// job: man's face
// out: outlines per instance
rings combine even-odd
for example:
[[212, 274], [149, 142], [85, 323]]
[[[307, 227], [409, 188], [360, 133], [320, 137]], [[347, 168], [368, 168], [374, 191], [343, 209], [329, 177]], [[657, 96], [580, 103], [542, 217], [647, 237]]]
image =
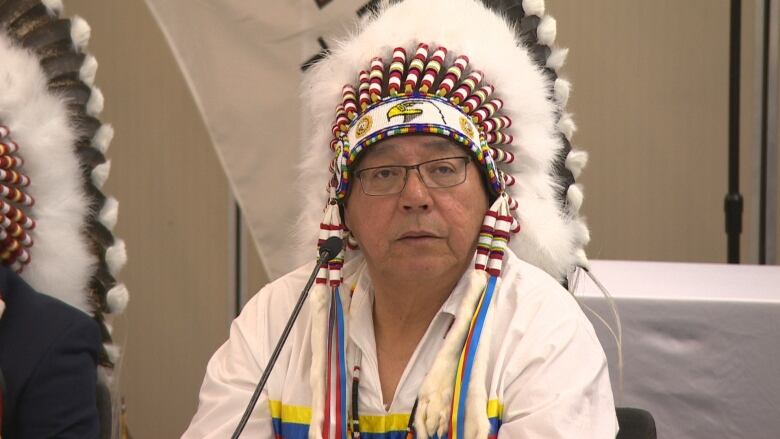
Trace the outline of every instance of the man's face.
[[[427, 188], [416, 170], [409, 170], [405, 187], [401, 193], [392, 195], [370, 196], [364, 193], [356, 177], [344, 208], [346, 223], [359, 245], [373, 273], [383, 273], [390, 277], [411, 276], [437, 279], [447, 275], [460, 275], [470, 263], [474, 253], [479, 232], [488, 204], [488, 198], [476, 165], [469, 161], [466, 172], [466, 180], [461, 184], [446, 188]], [[409, 135], [390, 138], [368, 149], [354, 171], [380, 166], [399, 165], [410, 165], [446, 157], [466, 157], [471, 154], [463, 147], [441, 137], [430, 135]]]

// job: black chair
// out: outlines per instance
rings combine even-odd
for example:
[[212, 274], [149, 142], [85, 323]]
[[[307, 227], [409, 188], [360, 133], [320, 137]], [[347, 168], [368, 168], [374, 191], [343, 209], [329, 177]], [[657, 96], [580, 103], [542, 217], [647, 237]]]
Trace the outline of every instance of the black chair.
[[655, 423], [651, 414], [647, 411], [635, 408], [621, 407], [616, 409], [619, 426], [619, 432], [616, 439], [657, 439]]

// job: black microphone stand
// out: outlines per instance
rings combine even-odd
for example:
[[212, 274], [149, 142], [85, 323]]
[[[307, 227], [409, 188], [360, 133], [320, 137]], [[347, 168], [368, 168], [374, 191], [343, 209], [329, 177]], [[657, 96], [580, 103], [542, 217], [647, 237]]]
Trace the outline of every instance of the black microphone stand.
[[338, 255], [343, 246], [343, 240], [337, 237], [330, 237], [320, 247], [320, 254], [316, 265], [299, 297], [298, 301], [275, 347], [251, 398], [240, 421], [231, 438], [232, 439], [238, 439], [245, 427], [275, 364], [283, 347], [300, 312], [311, 288], [322, 265], [331, 260]]
[[739, 105], [740, 96], [741, 26], [741, 0], [730, 0], [730, 50], [729, 65], [730, 69], [729, 96], [728, 165], [728, 192], [724, 200], [724, 204], [727, 239], [727, 263], [740, 263], [740, 237], [742, 229], [743, 198], [739, 191]]

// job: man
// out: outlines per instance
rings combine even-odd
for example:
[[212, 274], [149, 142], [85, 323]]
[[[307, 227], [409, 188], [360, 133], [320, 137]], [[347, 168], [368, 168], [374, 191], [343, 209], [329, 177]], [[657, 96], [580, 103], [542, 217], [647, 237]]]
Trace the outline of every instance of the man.
[[[332, 235], [347, 238], [350, 248], [324, 267], [247, 426], [245, 437], [319, 438], [324, 437], [417, 438], [614, 438], [617, 428], [605, 357], [591, 326], [572, 297], [549, 274], [562, 279], [575, 265], [587, 263], [581, 249], [587, 241], [587, 230], [577, 218], [575, 206], [557, 201], [558, 183], [549, 175], [571, 134], [562, 116], [565, 97], [517, 41], [514, 30], [500, 17], [473, 0], [408, 0], [385, 8], [355, 35], [313, 68], [303, 87], [315, 123], [301, 175], [308, 207], [301, 220], [305, 231], [312, 230], [315, 206], [328, 202], [320, 224], [320, 242]], [[234, 322], [228, 342], [220, 348], [209, 363], [200, 396], [200, 407], [184, 437], [226, 437], [234, 430], [311, 268], [304, 266], [263, 288]], [[524, 12], [541, 44], [552, 45], [555, 22], [543, 15], [543, 2], [524, 1]], [[330, 179], [327, 201], [317, 188]], [[552, 54], [541, 62], [556, 73]], [[336, 120], [322, 120], [336, 106]]]

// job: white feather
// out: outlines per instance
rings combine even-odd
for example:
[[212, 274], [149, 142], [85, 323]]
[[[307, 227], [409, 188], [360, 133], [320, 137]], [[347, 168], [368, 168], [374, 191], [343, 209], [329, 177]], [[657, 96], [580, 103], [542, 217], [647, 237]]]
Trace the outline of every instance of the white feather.
[[573, 184], [568, 187], [567, 193], [567, 197], [569, 208], [570, 213], [574, 214], [578, 213], [582, 205], [584, 196], [581, 188], [579, 184]]
[[98, 87], [92, 87], [90, 97], [87, 103], [86, 108], [87, 113], [92, 116], [97, 116], [103, 111], [104, 105], [104, 97], [101, 91]]
[[0, 37], [0, 90], [0, 120], [10, 129], [12, 138], [20, 145], [20, 154], [25, 161], [24, 169], [31, 182], [26, 191], [37, 203], [27, 212], [36, 222], [36, 228], [30, 232], [35, 244], [30, 250], [31, 262], [20, 275], [36, 290], [57, 298], [87, 313], [93, 312], [87, 296], [88, 285], [98, 258], [90, 252], [89, 245], [81, 231], [89, 210], [79, 160], [75, 153], [77, 134], [70, 124], [67, 102], [49, 91], [46, 77], [36, 58], [31, 52], [18, 48], [3, 33]]
[[74, 16], [71, 20], [71, 38], [76, 49], [83, 51], [86, 47], [89, 41], [91, 34], [91, 29], [88, 23], [82, 18], [78, 16]]
[[57, 16], [62, 13], [63, 9], [63, 5], [62, 0], [42, 0], [42, 2], [47, 9], [50, 14]]
[[548, 15], [543, 17], [537, 28], [537, 38], [540, 43], [547, 46], [551, 46], [554, 44], [557, 34], [557, 23], [555, 19], [551, 16]]
[[99, 189], [103, 187], [108, 178], [110, 173], [111, 161], [107, 159], [107, 161], [101, 164], [96, 166], [93, 170], [91, 175], [94, 186]]
[[544, 15], [545, 9], [545, 4], [544, 0], [522, 0], [522, 6], [526, 16], [533, 15], [541, 17]]
[[88, 53], [85, 58], [83, 63], [80, 69], [79, 74], [80, 79], [87, 85], [91, 87], [94, 85], [94, 81], [96, 76], [98, 65], [96, 58]]
[[124, 241], [121, 239], [116, 239], [113, 245], [106, 250], [105, 260], [110, 274], [115, 277], [121, 271], [127, 260], [126, 246]]
[[584, 247], [589, 243], [591, 239], [590, 232], [585, 223], [585, 222], [578, 218], [575, 222], [575, 228], [576, 232], [575, 235], [575, 240], [580, 246]]
[[124, 312], [129, 301], [129, 293], [127, 287], [123, 284], [119, 284], [115, 286], [107, 293], [106, 300], [110, 313], [115, 314], [120, 314]]
[[579, 178], [588, 161], [588, 155], [587, 151], [571, 149], [566, 159], [565, 163], [565, 167], [571, 171], [573, 176], [574, 176], [575, 180]]
[[557, 72], [562, 68], [566, 61], [568, 55], [569, 49], [567, 48], [556, 48], [551, 49], [551, 53], [546, 62], [546, 66], [552, 69]]
[[562, 78], [557, 78], [555, 82], [554, 87], [555, 96], [557, 101], [561, 107], [565, 107], [567, 105], [570, 94], [571, 85], [570, 82]]
[[93, 139], [93, 146], [102, 153], [105, 154], [107, 151], [114, 136], [114, 131], [113, 127], [109, 124], [103, 124], [97, 131]]
[[558, 123], [558, 128], [565, 136], [569, 141], [572, 139], [573, 135], [576, 130], [576, 126], [574, 122], [569, 113], [565, 113], [561, 118]]
[[106, 227], [109, 231], [113, 230], [117, 222], [118, 218], [118, 212], [119, 204], [117, 200], [113, 197], [106, 198], [106, 200], [99, 214], [98, 218], [100, 223]]

